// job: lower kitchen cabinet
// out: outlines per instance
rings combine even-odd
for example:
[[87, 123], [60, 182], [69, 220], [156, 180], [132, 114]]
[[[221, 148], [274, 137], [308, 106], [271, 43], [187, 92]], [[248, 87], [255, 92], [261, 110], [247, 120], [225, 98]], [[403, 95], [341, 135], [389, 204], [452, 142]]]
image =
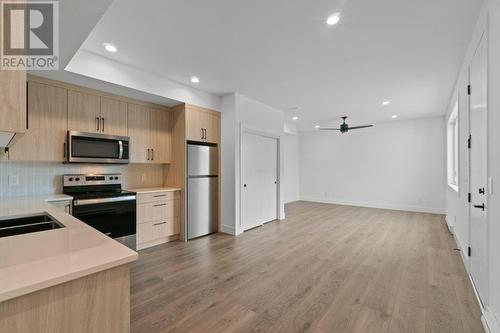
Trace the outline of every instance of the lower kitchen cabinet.
[[178, 239], [180, 231], [180, 191], [164, 191], [160, 190], [156, 192], [137, 193], [137, 248], [138, 250], [164, 243], [169, 241]]

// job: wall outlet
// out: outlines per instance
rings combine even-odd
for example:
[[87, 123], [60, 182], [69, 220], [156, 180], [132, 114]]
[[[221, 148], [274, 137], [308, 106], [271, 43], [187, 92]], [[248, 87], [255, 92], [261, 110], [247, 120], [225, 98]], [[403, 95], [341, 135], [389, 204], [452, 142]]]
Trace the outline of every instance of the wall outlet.
[[8, 182], [9, 186], [18, 186], [19, 184], [19, 176], [17, 175], [9, 175], [8, 178]]

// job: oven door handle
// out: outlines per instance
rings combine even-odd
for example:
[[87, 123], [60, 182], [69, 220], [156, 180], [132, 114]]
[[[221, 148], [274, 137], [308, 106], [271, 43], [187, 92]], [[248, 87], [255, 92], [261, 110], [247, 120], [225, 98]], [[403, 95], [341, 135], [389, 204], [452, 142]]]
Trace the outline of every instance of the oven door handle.
[[136, 199], [136, 195], [131, 195], [127, 196], [116, 197], [106, 198], [86, 199], [75, 199], [73, 203], [74, 206], [80, 206], [96, 204], [107, 203], [118, 202], [135, 200]]
[[101, 210], [98, 210], [86, 212], [77, 213], [73, 215], [74, 217], [78, 218], [89, 217], [98, 215], [109, 214], [116, 214], [117, 212], [116, 210], [112, 209], [105, 209]]
[[119, 159], [122, 159], [123, 157], [123, 141], [121, 140], [118, 141], [119, 145]]

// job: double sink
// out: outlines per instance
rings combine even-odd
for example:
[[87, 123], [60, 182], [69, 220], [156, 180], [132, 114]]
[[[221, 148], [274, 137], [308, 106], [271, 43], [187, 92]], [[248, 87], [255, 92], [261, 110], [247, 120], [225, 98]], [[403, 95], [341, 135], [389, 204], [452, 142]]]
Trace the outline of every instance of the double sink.
[[65, 226], [56, 220], [51, 216], [47, 214], [38, 214], [40, 215], [29, 216], [7, 219], [0, 220], [0, 238], [5, 237], [31, 233], [62, 228]]

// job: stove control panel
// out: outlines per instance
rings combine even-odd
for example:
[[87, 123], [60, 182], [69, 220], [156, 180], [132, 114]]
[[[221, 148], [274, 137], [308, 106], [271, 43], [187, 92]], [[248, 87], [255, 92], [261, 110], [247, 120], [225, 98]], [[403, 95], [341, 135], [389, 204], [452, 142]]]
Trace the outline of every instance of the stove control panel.
[[89, 175], [82, 174], [78, 175], [63, 175], [63, 187], [76, 186], [82, 186], [103, 185], [121, 185], [121, 181], [122, 175], [120, 174], [91, 174]]

